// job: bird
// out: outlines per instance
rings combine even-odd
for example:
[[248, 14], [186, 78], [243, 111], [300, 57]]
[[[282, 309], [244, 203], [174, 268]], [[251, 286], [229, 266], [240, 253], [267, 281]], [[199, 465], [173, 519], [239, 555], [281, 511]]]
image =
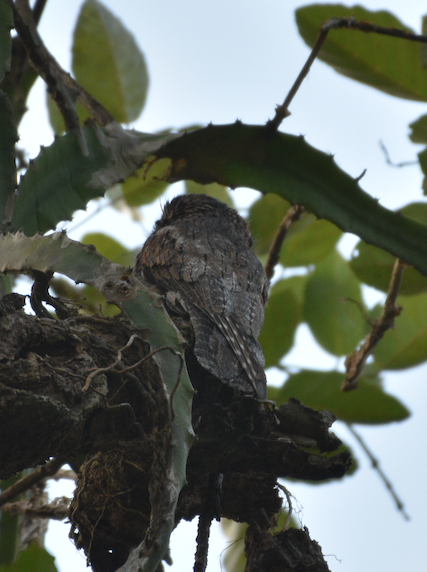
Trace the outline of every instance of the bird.
[[[134, 272], [163, 294], [167, 310], [189, 343], [186, 355], [198, 364], [198, 371], [207, 372], [206, 380], [214, 378], [240, 392], [264, 400], [266, 396], [265, 358], [257, 339], [263, 324], [268, 294], [269, 282], [264, 269], [253, 249], [253, 241], [247, 221], [228, 205], [204, 194], [187, 194], [178, 196], [165, 204], [161, 218], [155, 224], [153, 231], [144, 244], [137, 258]], [[190, 325], [191, 336], [183, 326], [183, 322]], [[190, 378], [195, 386], [195, 381], [190, 372]]]

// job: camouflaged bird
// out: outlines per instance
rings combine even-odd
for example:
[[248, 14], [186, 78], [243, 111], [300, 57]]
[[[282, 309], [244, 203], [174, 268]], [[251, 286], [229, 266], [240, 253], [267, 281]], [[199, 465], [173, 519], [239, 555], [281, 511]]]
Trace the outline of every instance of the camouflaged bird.
[[173, 320], [184, 313], [191, 324], [193, 334], [190, 349], [201, 367], [222, 382], [242, 392], [266, 399], [265, 359], [257, 339], [264, 321], [264, 311], [267, 300], [269, 283], [262, 265], [252, 249], [253, 242], [247, 223], [236, 211], [225, 204], [205, 195], [181, 195], [165, 205], [162, 217], [156, 222], [154, 230], [147, 240], [138, 256], [135, 271], [165, 294], [166, 306]]

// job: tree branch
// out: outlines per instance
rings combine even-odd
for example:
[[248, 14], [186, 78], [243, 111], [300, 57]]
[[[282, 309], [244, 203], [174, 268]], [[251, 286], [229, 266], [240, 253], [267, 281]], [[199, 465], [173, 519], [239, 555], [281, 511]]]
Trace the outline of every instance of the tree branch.
[[399, 293], [406, 265], [403, 261], [397, 258], [393, 270], [386, 300], [380, 317], [375, 321], [371, 330], [365, 338], [360, 348], [347, 357], [345, 364], [346, 368], [346, 375], [342, 385], [342, 391], [349, 391], [358, 387], [358, 381], [363, 372], [367, 360], [374, 350], [388, 329], [393, 328], [395, 317], [399, 316], [403, 308], [396, 305], [396, 300]]
[[274, 274], [274, 270], [279, 260], [282, 245], [291, 226], [300, 219], [305, 210], [303, 206], [299, 205], [293, 205], [287, 212], [277, 230], [270, 249], [268, 259], [265, 268], [268, 279], [271, 280]]
[[33, 471], [28, 475], [27, 475], [8, 488], [0, 494], [0, 507], [10, 501], [17, 496], [25, 492], [47, 477], [52, 476], [67, 462], [61, 458], [55, 458], [44, 465]]

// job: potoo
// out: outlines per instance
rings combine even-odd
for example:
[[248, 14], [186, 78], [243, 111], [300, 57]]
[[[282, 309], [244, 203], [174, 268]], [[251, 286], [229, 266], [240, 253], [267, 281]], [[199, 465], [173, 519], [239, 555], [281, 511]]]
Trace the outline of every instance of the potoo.
[[[263, 267], [252, 249], [253, 241], [246, 221], [233, 209], [223, 203], [205, 195], [181, 195], [165, 205], [162, 217], [156, 222], [154, 230], [145, 243], [137, 259], [135, 273], [142, 274], [149, 283], [156, 285], [165, 296], [167, 308], [173, 319], [184, 316], [191, 325], [192, 336], [184, 335], [187, 339], [191, 337], [190, 347], [185, 358], [195, 358], [200, 367], [224, 383], [242, 392], [266, 399], [265, 359], [257, 339], [264, 321], [264, 313], [268, 292], [268, 281]], [[195, 380], [189, 367], [190, 378], [196, 387], [200, 387], [200, 380]]]

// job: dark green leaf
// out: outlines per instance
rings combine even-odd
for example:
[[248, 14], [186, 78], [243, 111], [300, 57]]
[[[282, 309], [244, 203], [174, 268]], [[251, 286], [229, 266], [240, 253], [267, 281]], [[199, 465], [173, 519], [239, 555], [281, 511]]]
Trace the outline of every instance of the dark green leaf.
[[73, 213], [79, 209], [85, 209], [89, 200], [102, 196], [109, 187], [127, 177], [173, 135], [152, 135], [123, 130], [118, 124], [112, 125], [104, 130], [90, 122], [82, 131], [82, 141], [74, 132], [57, 138], [51, 146], [42, 149], [38, 157], [32, 163], [19, 184], [12, 221], [12, 230], [22, 229], [28, 236], [54, 228], [59, 222], [70, 219]]
[[254, 246], [257, 253], [261, 255], [268, 252], [279, 225], [290, 207], [289, 203], [281, 197], [272, 193], [267, 193], [252, 204], [250, 208], [248, 218], [249, 218], [251, 231], [254, 238]]
[[409, 136], [412, 142], [417, 143], [427, 144], [427, 114], [422, 116], [414, 122], [409, 125], [412, 131]]
[[12, 107], [8, 98], [4, 93], [0, 91], [0, 223], [3, 223], [10, 219], [12, 212], [12, 204], [16, 181], [15, 154], [15, 144], [18, 138]]
[[0, 565], [0, 572], [57, 572], [57, 568], [54, 563], [55, 559], [50, 553], [35, 542], [27, 547], [24, 551], [20, 553], [16, 562], [11, 565]]
[[73, 212], [79, 209], [85, 209], [87, 202], [92, 199], [103, 195], [105, 189], [100, 186], [90, 186], [93, 172], [106, 166], [110, 158], [110, 150], [100, 145], [94, 130], [86, 127], [85, 132], [90, 151], [90, 155], [85, 155], [82, 151], [77, 137], [73, 132], [58, 138], [50, 147], [42, 148], [38, 157], [30, 165], [19, 186], [12, 219], [12, 229], [22, 229], [28, 236], [55, 228], [57, 223], [63, 220], [70, 220]]
[[[349, 29], [331, 30], [319, 54], [319, 58], [333, 67], [337, 72], [394, 96], [417, 101], [427, 101], [427, 91], [426, 72], [422, 65], [422, 44], [412, 41], [407, 41], [373, 33], [366, 33]], [[399, 21], [393, 14], [385, 11], [370, 11], [360, 6], [347, 7], [340, 4], [304, 6], [296, 11], [296, 19], [300, 34], [309, 46], [313, 47], [319, 33], [319, 27], [331, 17], [350, 17], [385, 27], [399, 29], [412, 32], [412, 30]]]
[[303, 293], [306, 277], [301, 276], [297, 276], [285, 280], [281, 280], [274, 285], [271, 291], [266, 311], [265, 323], [260, 335], [259, 340], [265, 356], [267, 368], [278, 364], [283, 356], [290, 350], [294, 342], [294, 337], [296, 329], [301, 321], [302, 315], [302, 307]]
[[73, 71], [77, 80], [97, 99], [102, 103], [119, 122], [128, 123], [138, 118], [144, 106], [147, 94], [149, 81], [147, 68], [144, 57], [132, 35], [114, 15], [97, 0], [86, 0], [81, 9], [74, 34], [73, 53]]
[[427, 294], [422, 294], [417, 296], [406, 297], [402, 296], [397, 299], [397, 304], [402, 306], [403, 310], [400, 316], [396, 319], [394, 329], [388, 330], [374, 352], [375, 366], [378, 370], [387, 369], [401, 369], [414, 366], [427, 360]]
[[360, 307], [362, 303], [360, 284], [350, 270], [348, 263], [338, 253], [334, 252], [317, 265], [315, 270], [308, 279], [305, 294], [304, 317], [318, 343], [332, 354], [339, 356], [353, 351], [366, 333], [368, 329]]
[[2, 82], [5, 74], [10, 68], [11, 49], [12, 45], [10, 31], [13, 26], [13, 18], [11, 6], [5, 0], [1, 0], [0, 3], [0, 82]]
[[333, 371], [328, 372], [311, 370], [304, 370], [296, 374], [290, 376], [281, 389], [269, 387], [269, 397], [280, 403], [286, 402], [292, 397], [297, 398], [305, 405], [321, 411], [326, 409], [332, 411], [340, 420], [352, 423], [379, 424], [402, 420], [407, 418], [410, 414], [404, 405], [394, 397], [384, 392], [379, 384], [362, 376], [359, 382], [359, 388], [351, 392], [342, 392], [340, 388], [345, 374]]
[[234, 203], [232, 197], [231, 197], [227, 187], [220, 185], [216, 183], [212, 183], [207, 185], [201, 185], [193, 181], [185, 181], [185, 192], [189, 194], [205, 194], [223, 202], [230, 206], [230, 207], [234, 207]]
[[152, 203], [165, 192], [169, 184], [162, 178], [165, 176], [170, 165], [170, 161], [166, 159], [155, 162], [155, 163], [149, 167], [148, 172], [146, 167], [143, 167], [134, 172], [122, 185], [122, 190], [124, 198], [128, 206], [132, 207], [136, 207]]
[[266, 193], [273, 192], [295, 204], [301, 204], [318, 217], [327, 219], [346, 231], [357, 235], [367, 242], [383, 248], [414, 266], [422, 273], [427, 275], [427, 227], [400, 214], [387, 210], [360, 188], [357, 181], [337, 167], [332, 157], [308, 145], [303, 138], [281, 133], [272, 133], [268, 128], [238, 124], [219, 126], [212, 126], [189, 133], [168, 143], [156, 155], [160, 157], [170, 157], [173, 161], [169, 182], [191, 179], [204, 184], [214, 181], [230, 187], [250, 187]]

